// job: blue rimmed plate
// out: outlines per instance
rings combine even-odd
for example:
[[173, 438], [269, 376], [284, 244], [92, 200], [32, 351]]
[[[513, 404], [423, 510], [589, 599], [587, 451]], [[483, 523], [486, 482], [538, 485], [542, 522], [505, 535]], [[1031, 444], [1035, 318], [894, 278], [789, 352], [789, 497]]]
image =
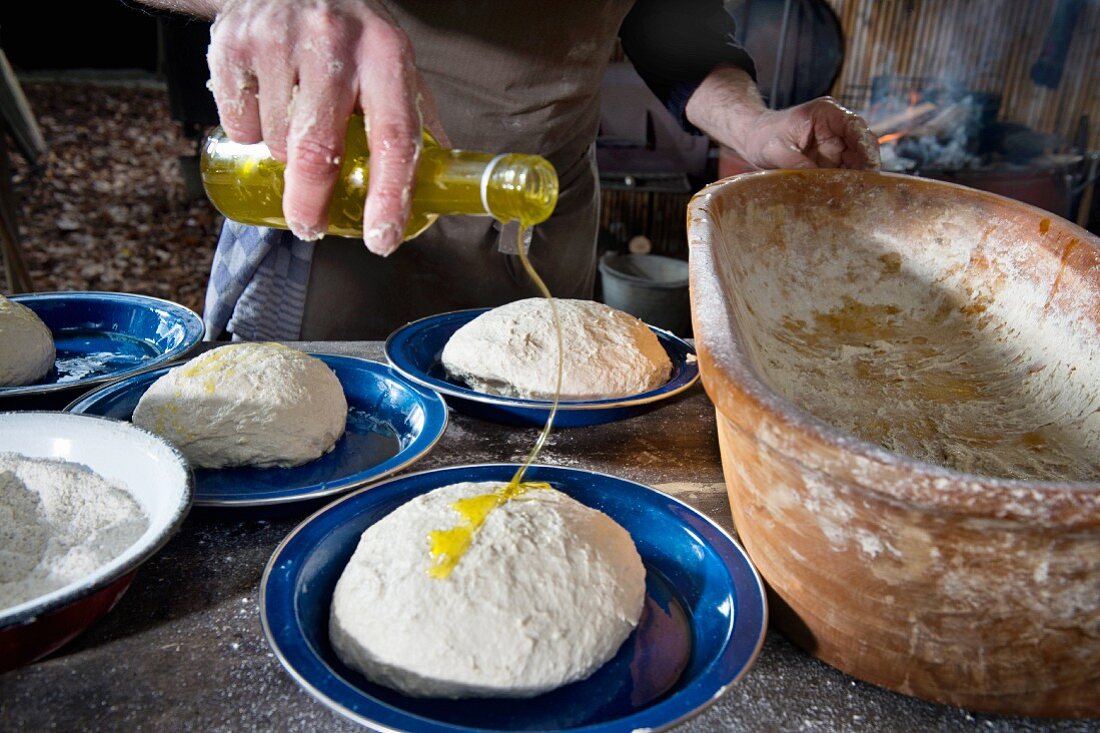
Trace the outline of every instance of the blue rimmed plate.
[[[391, 334], [385, 345], [386, 356], [396, 369], [412, 381], [441, 393], [455, 410], [483, 419], [510, 424], [543, 426], [551, 405], [551, 401], [525, 399], [494, 395], [473, 390], [446, 375], [441, 362], [441, 354], [446, 343], [458, 329], [489, 309], [484, 308], [450, 312], [429, 317], [410, 323]], [[650, 326], [672, 361], [673, 368], [669, 380], [659, 388], [627, 397], [582, 401], [561, 401], [554, 426], [563, 428], [589, 426], [624, 419], [653, 407], [660, 401], [687, 390], [698, 378], [698, 369], [693, 348], [688, 343], [669, 332]]]
[[599, 473], [561, 467], [532, 466], [525, 478], [549, 483], [587, 505], [603, 511], [629, 531], [647, 569], [647, 607], [638, 628], [623, 644], [616, 657], [585, 679], [529, 700], [445, 700], [408, 697], [370, 682], [338, 661], [328, 640], [329, 609], [335, 584], [365, 529], [408, 500], [438, 487], [464, 481], [509, 481], [517, 466], [494, 464], [445, 468], [397, 477], [333, 502], [301, 523], [275, 551], [265, 571], [260, 590], [261, 618], [267, 638], [284, 667], [310, 694], [339, 713], [376, 730], [427, 733], [530, 730], [593, 733], [666, 729], [703, 710], [751, 667], [764, 640], [767, 612], [763, 582], [741, 547], [711, 521], [687, 505], [643, 485]]
[[169, 362], [185, 354], [202, 339], [204, 329], [201, 319], [191, 310], [172, 302], [148, 296], [107, 292], [57, 292], [10, 296], [10, 300], [18, 302], [34, 311], [52, 332], [57, 353], [54, 367], [42, 380], [30, 385], [0, 388], [0, 397], [40, 395], [72, 389], [84, 389]]
[[[393, 474], [423, 457], [444, 433], [447, 423], [446, 405], [436, 393], [408, 382], [389, 366], [354, 357], [322, 354], [311, 354], [331, 367], [342, 385], [350, 408], [345, 432], [332, 451], [307, 464], [291, 468], [260, 468], [196, 469], [196, 506], [260, 506], [315, 499], [352, 489]], [[131, 420], [137, 402], [154, 381], [169, 370], [167, 366], [102, 387], [70, 404], [65, 411]]]

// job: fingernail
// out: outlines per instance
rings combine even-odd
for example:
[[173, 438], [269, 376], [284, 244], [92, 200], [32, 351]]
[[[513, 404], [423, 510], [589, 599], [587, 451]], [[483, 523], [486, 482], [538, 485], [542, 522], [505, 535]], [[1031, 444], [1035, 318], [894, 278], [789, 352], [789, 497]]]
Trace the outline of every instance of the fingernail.
[[288, 220], [287, 223], [292, 233], [299, 239], [303, 241], [316, 241], [321, 239], [324, 235], [324, 229], [314, 226], [307, 225], [293, 220]]
[[397, 248], [399, 243], [395, 227], [391, 222], [380, 226], [371, 228], [366, 231], [364, 238], [368, 250], [377, 255], [386, 257], [393, 253]]

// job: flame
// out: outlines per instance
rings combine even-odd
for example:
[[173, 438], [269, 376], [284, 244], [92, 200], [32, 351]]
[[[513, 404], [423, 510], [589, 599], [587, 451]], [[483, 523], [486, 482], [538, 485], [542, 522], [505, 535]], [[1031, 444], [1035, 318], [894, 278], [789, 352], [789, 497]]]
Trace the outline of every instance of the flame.
[[887, 117], [891, 123], [887, 129], [895, 128], [897, 123], [903, 125], [900, 129], [896, 129], [892, 132], [882, 135], [877, 138], [879, 145], [897, 140], [910, 134], [937, 109], [936, 105], [926, 100], [922, 101], [921, 93], [912, 89], [908, 94], [908, 105], [904, 112]]

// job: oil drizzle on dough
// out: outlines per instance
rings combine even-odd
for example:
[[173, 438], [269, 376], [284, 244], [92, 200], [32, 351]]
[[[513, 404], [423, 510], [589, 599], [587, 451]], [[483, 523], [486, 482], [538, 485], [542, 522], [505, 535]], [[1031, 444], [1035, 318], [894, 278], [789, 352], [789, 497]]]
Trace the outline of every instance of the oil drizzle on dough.
[[493, 492], [457, 500], [452, 506], [462, 519], [458, 525], [448, 530], [434, 530], [429, 533], [432, 559], [427, 573], [434, 578], [441, 579], [447, 578], [472, 544], [477, 532], [494, 509], [533, 490], [542, 490], [552, 488], [547, 482], [523, 482], [523, 475], [537, 457], [549, 435], [557, 412], [561, 389], [563, 364], [563, 338], [560, 321], [555, 301], [548, 288], [532, 266], [526, 254], [524, 243], [527, 226], [521, 222], [517, 235], [517, 250], [524, 269], [549, 303], [556, 336], [557, 352], [556, 381], [553, 400], [545, 423], [531, 451], [509, 482]]
[[540, 482], [518, 482], [514, 480], [491, 493], [478, 495], [455, 501], [451, 506], [462, 518], [461, 524], [447, 530], [434, 530], [429, 533], [432, 561], [428, 571], [430, 576], [440, 579], [446, 578], [471, 546], [475, 535], [493, 510], [502, 505], [525, 494], [530, 490], [549, 489], [551, 484]]

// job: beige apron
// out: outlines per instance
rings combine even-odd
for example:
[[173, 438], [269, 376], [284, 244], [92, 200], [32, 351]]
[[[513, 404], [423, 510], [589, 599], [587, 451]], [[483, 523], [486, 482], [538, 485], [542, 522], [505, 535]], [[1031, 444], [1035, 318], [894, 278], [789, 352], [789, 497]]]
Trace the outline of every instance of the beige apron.
[[[386, 4], [412, 41], [417, 62], [435, 97], [446, 132], [455, 147], [479, 151], [538, 153], [548, 158], [558, 170], [562, 191], [553, 217], [535, 228], [530, 251], [531, 261], [556, 297], [591, 297], [594, 283], [599, 197], [593, 147], [599, 119], [599, 87], [617, 32], [633, 0], [563, 0], [559, 2], [526, 2], [522, 0], [392, 0]], [[430, 229], [386, 259], [371, 254], [359, 240], [327, 238], [319, 242], [314, 253], [301, 334], [303, 340], [381, 339], [408, 321], [456, 309], [496, 305], [539, 294], [514, 256], [499, 252], [500, 224], [487, 217], [442, 217]]]

